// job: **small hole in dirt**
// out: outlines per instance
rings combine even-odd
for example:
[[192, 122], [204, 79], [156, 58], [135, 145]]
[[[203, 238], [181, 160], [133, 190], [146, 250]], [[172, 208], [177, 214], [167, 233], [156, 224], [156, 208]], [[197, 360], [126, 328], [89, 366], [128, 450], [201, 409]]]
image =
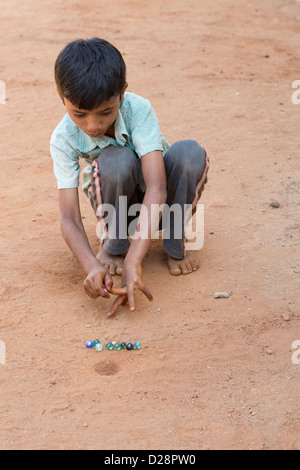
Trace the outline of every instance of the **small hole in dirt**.
[[118, 365], [117, 364], [110, 361], [104, 361], [94, 365], [94, 369], [97, 374], [102, 375], [108, 376], [112, 375], [116, 375], [119, 371], [120, 369]]

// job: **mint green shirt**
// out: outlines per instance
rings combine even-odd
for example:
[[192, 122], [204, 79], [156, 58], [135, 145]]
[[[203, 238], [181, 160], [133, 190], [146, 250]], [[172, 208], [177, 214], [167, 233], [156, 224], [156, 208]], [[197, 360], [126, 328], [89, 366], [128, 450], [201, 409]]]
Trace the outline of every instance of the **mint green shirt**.
[[161, 133], [158, 119], [149, 101], [135, 94], [126, 92], [122, 101], [115, 124], [115, 138], [104, 136], [97, 138], [91, 138], [75, 124], [67, 113], [53, 132], [50, 143], [50, 150], [54, 165], [54, 173], [57, 180], [57, 185], [58, 189], [69, 188], [74, 188], [79, 186], [80, 169], [79, 159], [84, 159], [88, 164], [83, 173], [83, 189], [86, 194], [91, 183], [91, 163], [100, 155], [101, 151], [109, 146], [122, 146], [134, 151], [139, 158], [148, 153], [157, 150], [161, 150], [165, 154], [169, 147], [168, 143]]

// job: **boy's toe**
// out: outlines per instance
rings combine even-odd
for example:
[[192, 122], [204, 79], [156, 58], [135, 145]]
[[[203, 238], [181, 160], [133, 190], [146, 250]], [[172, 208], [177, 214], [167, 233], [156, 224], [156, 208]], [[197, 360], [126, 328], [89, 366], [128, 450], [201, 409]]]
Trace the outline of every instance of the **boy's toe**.
[[122, 276], [123, 272], [123, 267], [120, 265], [119, 264], [116, 268], [115, 273], [120, 276]]
[[176, 267], [175, 268], [174, 266], [169, 268], [170, 270], [170, 272], [171, 274], [176, 276], [181, 274], [181, 270], [178, 266]]
[[115, 275], [116, 273], [115, 268], [113, 264], [106, 264], [105, 266], [107, 270], [108, 270], [111, 275]]

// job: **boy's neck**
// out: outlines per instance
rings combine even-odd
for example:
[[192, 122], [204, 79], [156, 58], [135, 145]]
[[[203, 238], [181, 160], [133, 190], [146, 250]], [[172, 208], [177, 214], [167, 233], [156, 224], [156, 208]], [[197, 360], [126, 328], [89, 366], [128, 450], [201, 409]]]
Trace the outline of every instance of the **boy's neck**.
[[115, 124], [114, 122], [106, 132], [105, 135], [112, 138], [115, 138]]

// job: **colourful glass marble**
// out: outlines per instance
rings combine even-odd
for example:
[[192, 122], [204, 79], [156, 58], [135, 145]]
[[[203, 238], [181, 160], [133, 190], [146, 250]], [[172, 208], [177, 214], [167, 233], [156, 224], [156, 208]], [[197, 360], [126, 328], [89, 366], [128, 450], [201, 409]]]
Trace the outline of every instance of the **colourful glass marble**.
[[127, 350], [132, 350], [134, 348], [132, 343], [128, 343], [126, 347]]
[[127, 346], [125, 342], [121, 342], [121, 349], [126, 349], [126, 345]]
[[134, 343], [133, 346], [134, 349], [137, 350], [141, 348], [141, 345], [138, 341]]
[[113, 344], [110, 342], [109, 341], [106, 345], [106, 349], [111, 350], [113, 349]]
[[118, 351], [122, 348], [121, 347], [119, 343], [115, 343], [113, 347], [114, 349], [114, 350]]
[[96, 341], [95, 339], [93, 343], [94, 345], [95, 347], [96, 345], [101, 343], [100, 342], [97, 338]]
[[89, 341], [86, 343], [86, 347], [88, 348], [92, 348], [94, 345], [93, 341]]
[[95, 345], [95, 349], [98, 351], [102, 351], [103, 347], [103, 346], [100, 342]]

